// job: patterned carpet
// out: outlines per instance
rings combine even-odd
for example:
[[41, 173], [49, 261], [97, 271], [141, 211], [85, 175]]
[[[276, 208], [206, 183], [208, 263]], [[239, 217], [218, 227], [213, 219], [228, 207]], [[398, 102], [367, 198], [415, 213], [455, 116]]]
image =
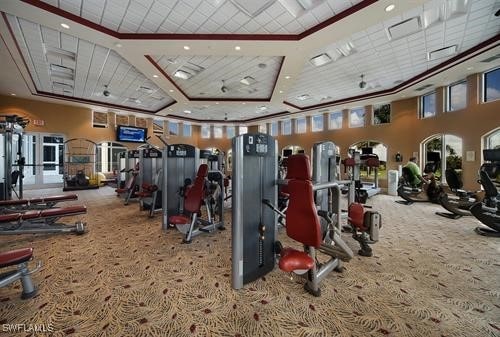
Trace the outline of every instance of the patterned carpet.
[[[125, 206], [110, 193], [83, 191], [79, 196], [88, 206], [87, 220], [89, 232], [82, 236], [71, 235], [41, 236], [0, 236], [1, 250], [30, 246], [34, 246], [36, 259], [44, 262], [43, 270], [33, 275], [40, 294], [32, 300], [21, 301], [19, 284], [0, 289], [0, 336], [2, 324], [53, 324], [54, 333], [38, 333], [33, 336], [285, 336], [289, 337], [326, 336], [500, 336], [500, 239], [477, 236], [472, 229], [479, 224], [473, 219], [450, 220], [433, 215], [440, 207], [428, 204], [401, 205], [394, 203], [395, 197], [377, 196], [368, 202], [382, 214], [383, 224], [381, 240], [374, 248], [374, 258], [356, 257], [345, 265], [344, 274], [332, 273], [322, 282], [322, 296], [316, 299], [303, 291], [301, 278], [281, 272], [278, 268], [264, 278], [246, 286], [244, 290], [234, 292], [230, 285], [230, 224], [227, 231], [196, 237], [191, 245], [181, 245], [181, 234], [174, 230], [161, 232], [159, 216], [151, 220], [143, 213], [139, 213], [137, 204]], [[357, 244], [346, 233], [345, 239], [356, 252]], [[8, 333], [4, 336], [29, 336], [31, 333]]]

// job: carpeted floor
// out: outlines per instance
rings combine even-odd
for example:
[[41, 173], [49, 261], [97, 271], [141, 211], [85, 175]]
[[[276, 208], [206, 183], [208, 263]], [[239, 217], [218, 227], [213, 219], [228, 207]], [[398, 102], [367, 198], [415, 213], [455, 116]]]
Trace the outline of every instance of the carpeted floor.
[[[234, 291], [230, 285], [230, 224], [224, 232], [196, 237], [191, 245], [180, 245], [182, 235], [174, 230], [162, 233], [159, 218], [149, 219], [145, 213], [139, 213], [137, 203], [125, 206], [106, 189], [79, 192], [80, 198], [88, 207], [87, 221], [89, 232], [82, 236], [71, 235], [41, 236], [0, 236], [1, 250], [31, 246], [35, 248], [36, 259], [43, 262], [44, 268], [33, 276], [40, 294], [32, 300], [21, 301], [19, 284], [0, 289], [0, 336], [2, 324], [52, 324], [56, 332], [36, 336], [249, 336], [413, 336], [500, 336], [500, 239], [477, 236], [472, 229], [480, 223], [473, 219], [450, 220], [433, 215], [440, 207], [428, 204], [401, 205], [394, 203], [395, 197], [380, 195], [369, 201], [382, 215], [383, 223], [381, 241], [374, 246], [374, 258], [356, 257], [345, 265], [344, 274], [332, 273], [322, 282], [322, 296], [316, 299], [303, 291], [301, 279], [282, 272], [277, 268], [266, 277], [246, 286], [244, 290]], [[357, 245], [346, 233], [345, 239], [357, 252]], [[30, 333], [4, 333], [5, 336], [26, 336]]]

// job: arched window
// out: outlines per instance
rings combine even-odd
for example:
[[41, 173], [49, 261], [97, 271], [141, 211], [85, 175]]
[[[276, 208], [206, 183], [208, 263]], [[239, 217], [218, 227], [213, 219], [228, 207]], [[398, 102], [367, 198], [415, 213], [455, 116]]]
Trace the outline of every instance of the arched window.
[[461, 138], [457, 136], [449, 134], [438, 134], [425, 139], [422, 143], [421, 166], [422, 170], [424, 168], [426, 163], [430, 161], [436, 162], [439, 157], [438, 167], [434, 175], [444, 183], [444, 175], [441, 173], [448, 169], [453, 168], [461, 177], [462, 173], [463, 147]]
[[[386, 145], [382, 143], [375, 141], [370, 140], [366, 141], [361, 141], [353, 144], [348, 148], [363, 153], [372, 153], [377, 155], [379, 159], [380, 163], [380, 167], [378, 169], [378, 175], [379, 179], [386, 179], [386, 173], [387, 153], [388, 149]], [[368, 177], [372, 172], [369, 170], [361, 170], [360, 175], [362, 177]]]

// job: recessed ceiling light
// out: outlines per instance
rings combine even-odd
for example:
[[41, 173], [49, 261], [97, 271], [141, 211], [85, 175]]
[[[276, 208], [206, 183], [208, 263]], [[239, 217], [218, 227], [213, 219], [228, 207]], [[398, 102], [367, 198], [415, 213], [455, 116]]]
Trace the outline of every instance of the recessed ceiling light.
[[174, 90], [172, 89], [170, 89], [169, 92], [174, 92]]
[[16, 96], [16, 94], [14, 93], [9, 94], [12, 96]]
[[186, 71], [181, 70], [177, 70], [174, 74], [174, 76], [182, 79], [186, 80], [192, 77], [192, 74]]
[[467, 70], [473, 70], [475, 68], [473, 67], [467, 67]]
[[292, 77], [288, 75], [287, 76], [286, 74], [285, 79], [290, 79]]
[[242, 105], [245, 105], [247, 103], [243, 102], [242, 101]]
[[68, 29], [71, 27], [69, 25], [65, 23], [62, 23], [60, 24], [63, 28]]
[[114, 44], [115, 47], [120, 48], [123, 46], [121, 43], [118, 42]]
[[332, 58], [326, 53], [322, 53], [322, 54], [315, 56], [309, 60], [310, 63], [315, 66], [318, 67], [326, 64], [332, 62]]
[[155, 74], [153, 76], [154, 78], [158, 78], [159, 76]]
[[218, 102], [214, 103], [218, 105], [220, 103]]
[[235, 46], [234, 49], [238, 51], [242, 49], [241, 48], [240, 46]]
[[281, 90], [278, 92], [281, 94], [284, 92]]
[[186, 46], [183, 47], [185, 51], [186, 50], [190, 50], [190, 47], [186, 45]]
[[385, 6], [385, 11], [388, 12], [392, 11], [395, 7], [395, 5], [393, 4], [388, 5], [386, 8]]
[[184, 113], [189, 114], [191, 114], [191, 111], [189, 110], [184, 110]]

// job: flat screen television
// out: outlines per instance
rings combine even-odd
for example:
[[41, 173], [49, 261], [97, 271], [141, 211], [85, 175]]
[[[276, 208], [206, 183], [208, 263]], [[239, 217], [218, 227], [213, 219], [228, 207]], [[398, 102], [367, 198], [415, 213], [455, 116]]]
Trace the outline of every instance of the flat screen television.
[[145, 128], [134, 127], [130, 126], [118, 125], [117, 128], [117, 141], [126, 142], [145, 143], [147, 138], [147, 129]]
[[365, 155], [368, 154], [373, 154], [373, 148], [371, 147], [363, 147], [362, 149], [361, 147], [361, 151], [363, 151], [360, 153]]
[[286, 157], [284, 158], [291, 156], [293, 154], [293, 150], [291, 149], [284, 149], [283, 152], [283, 157]]

